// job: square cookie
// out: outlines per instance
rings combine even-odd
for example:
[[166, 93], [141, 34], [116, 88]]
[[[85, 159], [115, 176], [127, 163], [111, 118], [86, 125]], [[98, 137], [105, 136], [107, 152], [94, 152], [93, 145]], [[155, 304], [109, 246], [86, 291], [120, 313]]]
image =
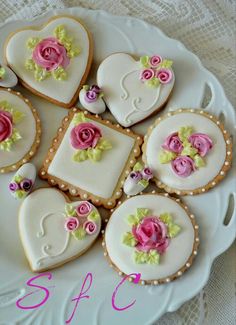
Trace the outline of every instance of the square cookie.
[[[133, 133], [130, 129], [124, 129], [119, 125], [114, 125], [109, 120], [104, 120], [97, 115], [93, 116], [87, 112], [82, 113], [79, 109], [75, 108], [69, 112], [68, 117], [65, 117], [51, 146], [39, 174], [41, 178], [47, 179], [50, 185], [57, 186], [64, 191], [69, 191], [72, 196], [79, 196], [87, 200], [91, 200], [94, 204], [98, 206], [102, 205], [106, 208], [111, 208], [115, 206], [117, 200], [121, 197], [124, 180], [136, 162], [136, 157], [140, 156], [140, 147], [142, 143], [142, 136]], [[81, 131], [84, 138], [90, 131], [95, 139], [96, 145], [93, 141], [90, 148], [86, 148], [87, 139], [82, 145], [83, 149], [81, 151], [81, 143], [78, 143], [78, 135]]]

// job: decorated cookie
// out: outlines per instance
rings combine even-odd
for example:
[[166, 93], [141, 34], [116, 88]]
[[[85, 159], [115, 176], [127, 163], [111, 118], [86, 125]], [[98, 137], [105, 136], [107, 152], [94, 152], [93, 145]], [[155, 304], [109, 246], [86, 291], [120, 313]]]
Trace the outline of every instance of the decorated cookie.
[[115, 206], [117, 200], [122, 194], [122, 189], [125, 177], [130, 173], [130, 169], [135, 165], [136, 159], [140, 154], [140, 146], [142, 143], [142, 137], [133, 133], [130, 129], [123, 129], [118, 125], [113, 125], [110, 121], [101, 119], [98, 115], [90, 115], [87, 111], [82, 112], [74, 107], [64, 119], [61, 126], [58, 130], [57, 136], [54, 140], [41, 169], [39, 174], [41, 178], [47, 179], [50, 185], [57, 185], [61, 189], [65, 191], [69, 190], [72, 196], [79, 196], [83, 199], [90, 199], [94, 204], [98, 206], [102, 205], [107, 208], [111, 208]]
[[222, 125], [214, 116], [202, 111], [181, 109], [174, 112], [170, 112], [165, 116], [158, 118], [153, 126], [151, 126], [145, 138], [145, 142], [143, 146], [143, 160], [152, 169], [157, 186], [163, 188], [168, 192], [173, 192], [179, 195], [191, 195], [203, 193], [216, 185], [225, 175], [231, 165], [232, 155], [232, 143], [229, 135]]
[[109, 56], [102, 62], [97, 71], [97, 80], [98, 86], [102, 88], [104, 92], [104, 99], [111, 112], [119, 123], [125, 127], [130, 126], [138, 122], [143, 120], [152, 114], [160, 110], [167, 101], [171, 93], [175, 80], [174, 73], [171, 67], [173, 62], [157, 55], [141, 57], [138, 62], [130, 55], [123, 53], [117, 53]]
[[12, 70], [8, 67], [0, 64], [0, 87], [10, 88], [16, 86], [18, 80], [16, 76]]
[[24, 199], [32, 190], [36, 177], [36, 169], [34, 165], [30, 163], [28, 163], [21, 166], [12, 179], [9, 185], [9, 189], [11, 194], [17, 199]]
[[99, 212], [92, 204], [87, 201], [82, 201], [70, 202], [66, 196], [58, 190], [50, 188], [41, 188], [31, 193], [23, 202], [20, 208], [19, 217], [19, 226], [20, 234], [25, 253], [31, 266], [32, 271], [41, 272], [63, 264], [78, 257], [88, 250], [96, 239], [100, 231], [101, 225], [101, 218]]
[[52, 18], [44, 25], [40, 27], [34, 26], [18, 30], [10, 35], [5, 45], [5, 55], [8, 64], [11, 68], [18, 76], [23, 85], [39, 96], [43, 97], [56, 104], [65, 107], [71, 107], [76, 101], [81, 87], [84, 83], [88, 75], [92, 60], [93, 48], [90, 34], [82, 23], [77, 18], [70, 16], [57, 16]]
[[147, 194], [136, 196], [126, 200], [113, 212], [106, 227], [103, 244], [105, 251], [104, 255], [108, 257], [109, 261], [114, 268], [123, 276], [133, 273], [141, 273], [140, 284], [156, 284], [167, 283], [179, 277], [190, 267], [197, 252], [199, 242], [198, 231], [198, 225], [196, 224], [194, 215], [189, 213], [187, 207], [181, 203], [179, 199], [168, 197], [168, 194]]
[[25, 163], [33, 157], [39, 145], [41, 131], [39, 118], [35, 109], [33, 108], [28, 99], [24, 98], [19, 92], [13, 92], [10, 88], [6, 89], [2, 88], [0, 91], [0, 173], [4, 173], [17, 170], [21, 165]]
[[96, 85], [92, 85], [90, 88], [88, 85], [84, 85], [79, 94], [79, 99], [81, 104], [84, 108], [90, 112], [95, 114], [99, 114], [103, 113], [106, 109], [105, 103], [104, 102], [102, 98], [104, 95], [100, 88]]
[[125, 194], [130, 195], [130, 196], [135, 195], [141, 192], [146, 188], [147, 188], [149, 184], [149, 180], [153, 178], [153, 175], [151, 169], [147, 167], [145, 167], [139, 162], [137, 162], [133, 168], [132, 172], [130, 173], [125, 181], [124, 186], [124, 190]]

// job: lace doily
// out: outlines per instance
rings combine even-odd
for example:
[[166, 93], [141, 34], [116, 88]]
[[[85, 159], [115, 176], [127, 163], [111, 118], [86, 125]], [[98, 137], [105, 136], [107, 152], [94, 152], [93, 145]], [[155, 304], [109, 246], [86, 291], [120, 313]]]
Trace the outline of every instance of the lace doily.
[[[236, 24], [236, 2], [232, 0], [184, 0], [161, 0], [157, 1], [145, 0], [80, 0], [70, 0], [66, 1], [58, 0], [2, 0], [0, 4], [0, 22], [26, 18], [30, 19], [49, 10], [77, 6], [92, 9], [103, 9], [113, 14], [134, 16], [159, 27], [170, 37], [178, 39], [184, 43], [186, 47], [197, 55], [206, 67], [216, 75], [224, 87], [227, 96], [234, 106], [236, 102], [236, 53], [235, 46]], [[205, 288], [195, 297], [186, 303], [177, 312], [165, 314], [155, 325], [178, 325], [187, 324], [195, 325], [199, 324], [212, 325], [222, 324], [227, 325], [234, 325], [236, 318], [236, 282], [236, 242], [228, 251], [216, 259], [213, 265], [209, 281]]]

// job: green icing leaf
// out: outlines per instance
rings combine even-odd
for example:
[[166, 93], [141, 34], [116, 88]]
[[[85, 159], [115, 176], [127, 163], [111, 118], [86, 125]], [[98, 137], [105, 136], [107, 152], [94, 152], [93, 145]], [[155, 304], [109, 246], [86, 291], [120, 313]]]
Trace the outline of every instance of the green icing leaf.
[[150, 67], [149, 58], [149, 56], [145, 55], [147, 56], [144, 56], [140, 57], [140, 62], [141, 66], [146, 68]]
[[156, 250], [150, 250], [146, 259], [146, 262], [149, 264], [159, 264], [160, 259], [160, 255], [158, 254]]
[[176, 224], [173, 223], [173, 224], [168, 225], [168, 234], [170, 238], [173, 238], [177, 236], [181, 229], [181, 227]]
[[142, 163], [138, 162], [134, 165], [133, 170], [134, 171], [136, 172], [137, 171], [142, 171], [144, 167]]
[[139, 222], [139, 220], [137, 216], [135, 215], [129, 215], [127, 218], [128, 223], [132, 226], [135, 225], [137, 225]]
[[62, 24], [60, 25], [59, 25], [54, 29], [54, 33], [53, 31], [55, 37], [59, 39], [64, 38], [66, 35], [66, 30], [64, 25]]
[[88, 148], [87, 151], [87, 155], [90, 160], [94, 162], [96, 162], [100, 160], [101, 160], [102, 155], [102, 151], [101, 149], [93, 148]]
[[35, 71], [36, 69], [36, 65], [34, 61], [32, 60], [34, 59], [27, 59], [25, 63], [25, 68], [30, 71]]
[[160, 63], [159, 67], [163, 68], [167, 68], [168, 69], [169, 67], [170, 69], [173, 63], [173, 61], [165, 59]]
[[78, 228], [78, 229], [72, 232], [72, 235], [76, 238], [74, 239], [80, 240], [84, 239], [86, 235], [86, 231], [81, 227]]
[[75, 216], [76, 214], [76, 209], [70, 204], [66, 204], [65, 207], [65, 211], [67, 216]]
[[0, 80], [4, 78], [6, 73], [6, 72], [5, 68], [4, 68], [0, 66]]
[[55, 70], [54, 70], [51, 72], [53, 77], [55, 77], [53, 78], [60, 81], [68, 79], [67, 78], [67, 72], [63, 69], [64, 68], [60, 66]]
[[18, 191], [14, 191], [16, 192], [14, 193], [17, 198], [17, 199], [21, 199], [26, 196], [26, 192], [25, 192], [21, 190], [16, 190]]
[[19, 131], [18, 131], [15, 129], [13, 129], [13, 133], [11, 139], [13, 142], [13, 143], [18, 141], [18, 140], [22, 139], [21, 135], [20, 135]]
[[150, 214], [150, 210], [146, 208], [137, 208], [136, 211], [136, 215], [139, 220], [141, 220], [146, 216]]
[[77, 162], [81, 162], [84, 161], [88, 159], [88, 155], [86, 150], [77, 150], [75, 154], [74, 154], [72, 158], [73, 160], [73, 161]]
[[169, 163], [172, 160], [176, 158], [176, 154], [172, 152], [163, 150], [159, 153], [159, 160], [161, 164]]
[[19, 111], [15, 110], [12, 111], [13, 123], [15, 124], [19, 123], [25, 116], [25, 114]]
[[11, 105], [5, 100], [1, 101], [0, 100], [0, 105], [1, 109], [3, 109], [7, 111], [10, 111], [11, 107]]
[[12, 136], [4, 141], [0, 143], [0, 150], [7, 151], [11, 151], [12, 147], [14, 144], [16, 142], [22, 138], [19, 132], [14, 128], [13, 131]]
[[73, 121], [74, 125], [79, 125], [77, 124], [87, 122], [89, 121], [85, 116], [83, 112], [78, 112], [80, 113], [75, 114], [73, 118]]
[[26, 44], [29, 50], [30, 48], [32, 51], [41, 40], [40, 38], [36, 37], [33, 37], [29, 38]]
[[90, 221], [92, 221], [97, 222], [100, 218], [100, 216], [98, 212], [94, 210], [88, 215], [87, 219]]
[[81, 53], [81, 49], [79, 47], [72, 44], [71, 44], [70, 48], [67, 52], [67, 54], [69, 58], [73, 58], [77, 56]]
[[139, 251], [135, 251], [134, 254], [134, 259], [137, 264], [141, 264], [146, 263], [148, 258], [148, 254], [145, 252]]
[[181, 141], [183, 142], [187, 140], [188, 140], [188, 138], [193, 132], [193, 128], [188, 126], [184, 127], [181, 127], [178, 133], [178, 135]]
[[122, 242], [126, 245], [132, 247], [136, 246], [137, 242], [137, 241], [131, 232], [126, 232], [123, 237], [123, 241]]
[[144, 179], [143, 179], [139, 181], [138, 184], [143, 186], [145, 188], [149, 185], [149, 181]]
[[19, 183], [25, 178], [20, 175], [15, 175], [13, 179], [16, 183]]
[[160, 214], [160, 217], [159, 217], [161, 221], [168, 225], [172, 223], [173, 222], [171, 214], [167, 213]]
[[98, 96], [98, 98], [103, 98], [104, 97], [104, 93], [102, 92], [100, 92]]
[[160, 84], [160, 82], [158, 78], [155, 77], [151, 79], [146, 82], [146, 85], [153, 88], [156, 87], [158, 87]]
[[204, 167], [205, 166], [205, 162], [203, 158], [199, 155], [198, 154], [194, 156], [195, 167], [196, 166], [198, 168]]
[[83, 85], [83, 90], [88, 91], [90, 89], [89, 85]]
[[109, 140], [104, 139], [100, 139], [96, 147], [96, 149], [100, 149], [106, 151], [104, 150], [108, 150], [112, 149], [112, 146]]
[[49, 72], [46, 70], [42, 68], [36, 64], [35, 63], [34, 74], [35, 80], [39, 81], [43, 81], [44, 80], [50, 76], [50, 72]]
[[189, 142], [185, 141], [184, 140], [183, 145], [184, 147], [181, 153], [181, 155], [191, 156], [189, 157], [193, 158], [194, 158], [194, 157], [198, 151], [196, 150], [198, 149], [193, 148]]

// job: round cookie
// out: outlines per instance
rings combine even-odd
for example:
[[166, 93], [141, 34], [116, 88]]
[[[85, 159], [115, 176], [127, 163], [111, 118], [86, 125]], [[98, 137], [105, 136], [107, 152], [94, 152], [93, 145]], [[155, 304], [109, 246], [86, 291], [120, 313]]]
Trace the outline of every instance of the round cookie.
[[11, 171], [15, 171], [23, 164], [30, 160], [35, 154], [40, 143], [41, 128], [40, 124], [40, 120], [36, 111], [32, 106], [30, 102], [18, 92], [14, 92], [9, 87], [8, 89], [0, 88], [0, 173], [6, 173]]
[[168, 194], [147, 194], [136, 196], [126, 200], [120, 205], [116, 209], [112, 214], [106, 227], [103, 244], [105, 251], [104, 255], [107, 256], [113, 267], [123, 276], [133, 273], [141, 273], [140, 284], [157, 284], [169, 282], [179, 277], [191, 266], [199, 244], [198, 229], [194, 215], [189, 213], [187, 206], [182, 204], [179, 199], [168, 197]]
[[224, 178], [231, 165], [232, 155], [232, 141], [229, 134], [218, 119], [202, 110], [180, 109], [174, 112], [170, 112], [166, 115], [158, 118], [153, 126], [149, 127], [143, 146], [143, 161], [152, 169], [154, 176], [154, 180], [159, 188], [163, 188], [170, 193], [175, 193], [179, 195], [192, 195], [206, 192]]
[[174, 85], [175, 79], [174, 73], [171, 67], [173, 62], [157, 55], [149, 56], [142, 56], [137, 62], [133, 57], [126, 53], [115, 53], [107, 57], [100, 65], [97, 72], [97, 85], [102, 88], [104, 92], [104, 100], [111, 112], [119, 123], [124, 127], [128, 127], [141, 121], [160, 110], [167, 101], [172, 91]]
[[87, 201], [78, 201], [70, 202], [66, 195], [56, 189], [50, 188], [40, 188], [29, 195], [23, 202], [20, 208], [19, 215], [19, 227], [20, 235], [26, 256], [30, 264], [32, 271], [39, 272], [54, 268], [80, 256], [93, 244], [99, 234], [101, 226], [101, 217], [98, 211], [92, 204]]

